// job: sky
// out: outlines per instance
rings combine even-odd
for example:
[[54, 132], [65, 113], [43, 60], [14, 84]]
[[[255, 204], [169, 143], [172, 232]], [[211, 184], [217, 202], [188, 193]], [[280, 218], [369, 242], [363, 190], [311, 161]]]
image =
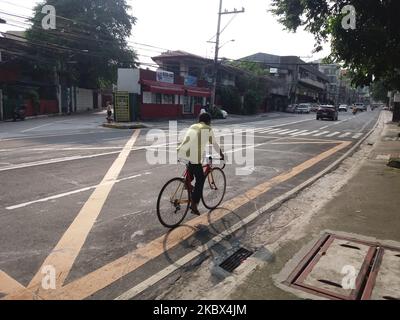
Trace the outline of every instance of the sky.
[[[150, 57], [160, 54], [164, 49], [173, 50], [182, 50], [203, 56], [213, 58], [215, 45], [206, 41], [216, 41], [212, 38], [216, 33], [219, 4], [219, 0], [126, 0], [132, 8], [132, 14], [138, 19], [128, 43], [137, 50], [141, 62], [152, 62]], [[287, 32], [269, 11], [272, 0], [223, 0], [223, 10], [231, 11], [235, 8], [239, 10], [244, 7], [245, 13], [222, 16], [221, 28], [230, 23], [221, 35], [221, 44], [220, 57], [225, 57], [231, 59], [237, 59], [260, 52], [279, 55], [293, 55], [301, 57], [304, 61], [311, 61], [325, 57], [329, 54], [329, 45], [326, 43], [324, 50], [316, 54], [312, 53], [315, 41], [312, 35], [300, 29], [297, 33]], [[34, 5], [44, 1], [34, 0], [0, 0], [0, 18], [5, 19], [8, 24], [0, 26], [0, 31], [15, 30], [23, 30], [23, 19], [12, 17], [1, 12], [24, 16], [31, 16]], [[152, 48], [143, 44], [159, 47], [159, 49]]]

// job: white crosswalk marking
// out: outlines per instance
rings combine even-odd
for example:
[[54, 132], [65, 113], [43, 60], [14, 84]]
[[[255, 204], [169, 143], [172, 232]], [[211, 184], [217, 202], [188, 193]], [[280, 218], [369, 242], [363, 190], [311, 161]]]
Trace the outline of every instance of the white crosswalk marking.
[[303, 133], [308, 132], [308, 130], [303, 130], [299, 131], [300, 132], [289, 134], [292, 136], [297, 136]]
[[291, 130], [287, 132], [279, 133], [279, 135], [282, 135], [292, 133], [299, 131], [298, 129], [294, 129], [296, 130]]
[[298, 135], [300, 136], [304, 136], [311, 135], [315, 133], [319, 132], [319, 130], [313, 130], [315, 131], [307, 132], [305, 132]]
[[290, 131], [292, 131], [290, 129], [286, 129], [284, 130], [280, 130], [273, 133], [276, 134], [285, 134], [289, 132]]
[[348, 136], [351, 135], [351, 132], [346, 132], [348, 133], [345, 133], [339, 136], [339, 138], [343, 138]]
[[332, 133], [326, 136], [327, 137], [333, 137], [341, 133], [339, 132], [336, 132]]
[[259, 131], [259, 133], [265, 133], [276, 130], [277, 129], [271, 128], [267, 129], [264, 129]]
[[364, 133], [358, 133], [356, 134], [351, 138], [356, 139], [357, 139], [361, 137], [363, 134]]
[[268, 132], [265, 132], [263, 133], [274, 134], [278, 132], [282, 132], [284, 130], [280, 129], [275, 129], [273, 130], [272, 130]]
[[321, 132], [317, 134], [313, 135], [314, 136], [322, 136], [322, 135], [330, 133], [330, 131], [324, 131], [322, 132]]

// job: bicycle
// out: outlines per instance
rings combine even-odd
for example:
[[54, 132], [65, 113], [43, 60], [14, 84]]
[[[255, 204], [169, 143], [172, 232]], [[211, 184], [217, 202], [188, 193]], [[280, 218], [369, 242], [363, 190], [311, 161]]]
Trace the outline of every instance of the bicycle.
[[[194, 178], [189, 172], [188, 167], [189, 163], [186, 163], [186, 169], [184, 172], [182, 177], [177, 177], [170, 180], [165, 184], [161, 190], [157, 200], [157, 216], [162, 225], [168, 228], [175, 228], [184, 220], [189, 210], [191, 202], [191, 195], [194, 188], [192, 184]], [[208, 162], [203, 167], [205, 178], [201, 199], [204, 206], [209, 210], [213, 210], [219, 206], [223, 200], [226, 190], [226, 177], [223, 170], [225, 167], [225, 162], [222, 168], [216, 167], [213, 166], [213, 158], [208, 156]], [[180, 160], [179, 162], [183, 163], [184, 161]], [[169, 219], [173, 220], [170, 223]]]

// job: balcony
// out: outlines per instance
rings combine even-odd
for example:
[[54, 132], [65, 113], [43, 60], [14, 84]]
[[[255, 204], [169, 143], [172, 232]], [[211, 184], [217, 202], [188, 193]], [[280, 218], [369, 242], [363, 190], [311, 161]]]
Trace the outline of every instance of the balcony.
[[309, 78], [300, 77], [299, 80], [301, 82], [308, 85], [318, 88], [322, 90], [326, 90], [324, 89], [326, 88], [324, 84], [315, 80], [313, 80]]

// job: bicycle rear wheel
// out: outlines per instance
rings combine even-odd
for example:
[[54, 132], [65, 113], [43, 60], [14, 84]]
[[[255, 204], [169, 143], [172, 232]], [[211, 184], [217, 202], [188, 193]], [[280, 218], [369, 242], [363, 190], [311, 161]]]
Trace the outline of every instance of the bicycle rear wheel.
[[212, 210], [216, 208], [220, 205], [223, 200], [226, 190], [226, 178], [224, 172], [219, 168], [213, 168], [206, 177], [203, 189], [202, 200], [203, 203], [206, 208]]
[[180, 178], [174, 178], [166, 183], [160, 192], [157, 202], [157, 214], [158, 218], [162, 225], [169, 228], [173, 228], [178, 226], [184, 219], [189, 209], [191, 200], [190, 193], [187, 187], [184, 179]]

